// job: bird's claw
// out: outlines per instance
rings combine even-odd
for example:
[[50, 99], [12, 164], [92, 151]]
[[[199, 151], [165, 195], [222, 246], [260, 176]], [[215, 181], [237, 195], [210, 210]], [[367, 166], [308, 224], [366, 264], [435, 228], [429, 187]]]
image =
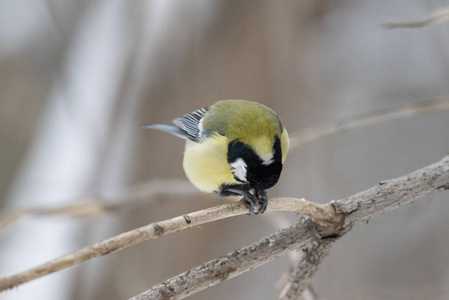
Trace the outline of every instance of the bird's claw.
[[[244, 203], [245, 205], [249, 210], [248, 215], [253, 215], [262, 214], [266, 211], [268, 203], [266, 191], [258, 191], [256, 190], [254, 196], [252, 193], [248, 192], [244, 195], [244, 197], [239, 201]], [[259, 210], [255, 212], [255, 207], [260, 204]]]
[[258, 211], [258, 214], [262, 214], [266, 211], [268, 203], [267, 195], [266, 191], [262, 190], [263, 191], [257, 191], [256, 189], [255, 194], [256, 196], [260, 205], [260, 207]]
[[255, 213], [255, 207], [258, 203], [257, 198], [253, 195], [249, 193], [247, 195], [243, 195], [245, 196], [240, 200], [241, 203], [242, 201], [249, 210], [248, 215], [258, 214], [258, 212]]

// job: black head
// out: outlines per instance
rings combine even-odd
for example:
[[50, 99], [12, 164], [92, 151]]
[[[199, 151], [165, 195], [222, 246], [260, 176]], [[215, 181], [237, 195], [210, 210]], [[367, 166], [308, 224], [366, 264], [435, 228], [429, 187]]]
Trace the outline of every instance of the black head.
[[232, 141], [228, 146], [227, 160], [233, 169], [234, 178], [238, 181], [244, 183], [248, 183], [256, 190], [260, 191], [268, 189], [274, 186], [277, 182], [280, 176], [282, 169], [282, 153], [280, 139], [276, 136], [273, 146], [273, 157], [268, 161], [264, 161], [260, 156], [255, 153], [251, 147], [237, 140]]

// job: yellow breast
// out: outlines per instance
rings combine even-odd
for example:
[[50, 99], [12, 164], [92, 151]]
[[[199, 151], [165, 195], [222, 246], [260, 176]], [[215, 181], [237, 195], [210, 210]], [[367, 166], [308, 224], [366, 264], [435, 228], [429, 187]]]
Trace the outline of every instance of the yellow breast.
[[211, 192], [218, 191], [221, 184], [234, 184], [239, 183], [234, 177], [231, 167], [228, 163], [227, 158], [228, 142], [226, 137], [219, 135], [215, 135], [208, 138], [207, 142], [198, 143], [187, 140], [184, 156], [183, 167], [188, 178], [199, 190], [206, 192]]

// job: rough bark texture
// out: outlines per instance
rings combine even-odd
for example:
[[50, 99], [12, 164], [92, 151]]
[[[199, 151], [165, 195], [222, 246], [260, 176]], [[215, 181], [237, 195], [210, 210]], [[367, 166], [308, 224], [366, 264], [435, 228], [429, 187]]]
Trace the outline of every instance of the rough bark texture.
[[288, 283], [288, 289], [287, 293], [279, 298], [285, 300], [295, 300], [300, 298], [305, 290], [310, 286], [311, 281], [312, 277], [319, 267], [321, 263], [328, 254], [333, 243], [336, 239], [329, 238], [327, 239], [321, 240], [313, 244], [311, 244], [309, 248], [305, 247], [302, 249], [305, 253], [304, 258], [300, 260], [294, 271], [290, 275], [290, 279]]
[[333, 204], [338, 214], [345, 214], [345, 219], [344, 232], [349, 231], [353, 225], [366, 221], [380, 214], [394, 209], [402, 205], [413, 202], [415, 199], [427, 196], [437, 191], [449, 190], [449, 154], [444, 159], [439, 162], [418, 170], [407, 175], [394, 179], [381, 182], [376, 186], [352, 196], [335, 202]]
[[289, 282], [290, 286], [286, 294], [287, 299], [293, 299], [298, 298], [309, 284], [311, 278], [328, 252], [333, 242], [351, 230], [354, 225], [380, 214], [386, 212], [435, 192], [449, 189], [449, 155], [439, 162], [423, 168], [402, 177], [381, 182], [376, 186], [353, 196], [340, 200], [331, 202], [335, 210], [336, 215], [342, 217], [343, 225], [329, 222], [329, 224], [324, 226], [315, 225], [309, 220], [302, 220], [293, 226], [266, 237], [251, 245], [234, 251], [221, 258], [208, 262], [163, 282], [131, 299], [181, 299], [227, 279], [231, 278], [271, 261], [287, 251], [300, 248], [309, 249], [302, 258], [297, 267], [291, 274]]
[[[287, 251], [304, 248], [308, 250], [291, 275], [290, 286], [286, 295], [299, 296], [309, 283], [312, 276], [328, 252], [332, 242], [351, 230], [353, 226], [370, 218], [435, 192], [449, 189], [449, 155], [444, 160], [399, 178], [381, 182], [377, 186], [347, 198], [324, 205], [318, 205], [303, 199], [285, 198], [270, 198], [269, 210], [283, 210], [300, 212], [308, 215], [310, 219], [303, 219], [295, 225], [266, 237], [246, 247], [236, 250], [221, 258], [206, 263], [166, 281], [135, 297], [134, 299], [180, 299], [225, 280], [234, 277], [273, 260]], [[103, 241], [18, 274], [0, 279], [0, 291], [83, 262], [87, 260], [125, 248], [143, 241], [223, 218], [243, 214], [248, 212], [242, 203], [234, 203], [200, 211], [145, 226]]]
[[155, 286], [150, 290], [133, 298], [133, 300], [166, 299], [181, 299], [219, 283], [227, 279], [235, 277], [261, 265], [271, 261], [288, 251], [294, 250], [312, 243], [316, 243], [317, 234], [314, 223], [307, 219], [301, 219], [297, 224], [265, 237], [250, 245], [234, 251], [221, 258], [215, 259], [190, 270]]
[[[355, 195], [332, 203], [336, 209], [337, 214], [344, 215], [344, 224], [341, 231], [337, 236], [342, 236], [346, 233], [351, 230], [354, 225], [366, 221], [375, 216], [411, 202], [418, 198], [424, 197], [434, 192], [449, 189], [449, 154], [444, 159], [439, 162], [399, 178], [380, 182], [379, 185]], [[330, 252], [331, 240], [327, 239], [325, 245], [321, 244], [317, 254], [311, 251], [305, 255], [296, 268], [290, 275], [288, 290], [284, 299], [297, 299], [308, 285], [311, 277], [318, 268], [323, 258]], [[306, 264], [310, 261], [315, 261], [315, 264]]]

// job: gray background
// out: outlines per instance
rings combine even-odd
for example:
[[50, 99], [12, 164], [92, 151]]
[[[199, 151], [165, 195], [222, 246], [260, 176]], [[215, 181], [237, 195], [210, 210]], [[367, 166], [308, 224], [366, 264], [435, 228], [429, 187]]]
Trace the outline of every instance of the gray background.
[[[411, 103], [447, 97], [449, 93], [449, 56], [448, 23], [419, 29], [384, 30], [382, 22], [416, 20], [449, 3], [445, 1], [210, 1], [203, 0], [141, 1], [30, 1], [0, 0], [0, 207], [6, 211], [24, 207], [65, 205], [93, 196], [113, 195], [135, 184], [150, 180], [183, 179], [182, 161], [183, 141], [167, 134], [140, 129], [140, 124], [165, 122], [221, 99], [246, 99], [261, 102], [277, 111], [291, 134], [306, 128], [335, 122], [361, 114]], [[371, 220], [368, 224], [359, 226], [335, 244], [313, 281], [316, 291], [326, 299], [447, 299], [449, 294], [449, 209], [446, 192], [416, 202]], [[449, 112], [391, 121], [334, 135], [293, 150], [289, 153], [280, 182], [268, 195], [302, 197], [321, 203], [348, 196], [377, 184], [381, 180], [400, 176], [441, 159], [449, 150]], [[299, 217], [286, 213], [268, 213], [257, 217], [244, 216], [220, 221], [136, 246], [26, 284], [1, 295], [1, 299], [125, 299], [141, 292], [159, 282], [206, 261], [222, 255], [294, 222]], [[212, 195], [189, 193], [185, 196], [168, 192], [154, 196], [144, 205], [93, 219], [76, 220], [63, 217], [41, 217], [26, 219], [12, 226], [0, 236], [0, 275], [8, 275], [114, 235], [152, 222], [223, 203], [223, 199]], [[256, 270], [195, 295], [191, 299], [275, 299], [280, 292], [274, 285], [290, 265], [286, 256]]]

